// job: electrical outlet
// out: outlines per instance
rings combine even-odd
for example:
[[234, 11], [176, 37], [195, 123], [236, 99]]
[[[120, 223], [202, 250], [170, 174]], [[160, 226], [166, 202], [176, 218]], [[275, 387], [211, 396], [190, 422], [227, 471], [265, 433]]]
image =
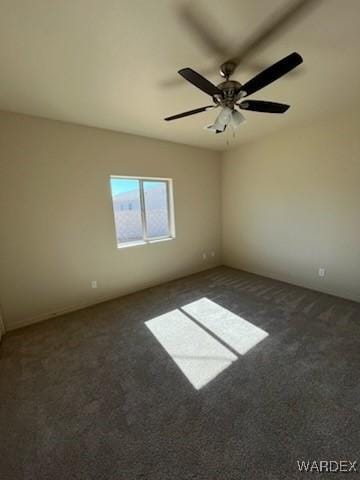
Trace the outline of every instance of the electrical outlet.
[[211, 255], [210, 253], [211, 257], [215, 257], [215, 251], [211, 251]]
[[98, 281], [94, 280], [92, 281], [91, 282], [91, 288], [96, 289], [97, 287], [97, 282]]
[[318, 271], [319, 278], [320, 277], [324, 277], [326, 273], [326, 271], [324, 267], [320, 267]]
[[207, 258], [207, 253], [205, 252], [203, 252], [202, 257], [203, 260], [205, 261]]

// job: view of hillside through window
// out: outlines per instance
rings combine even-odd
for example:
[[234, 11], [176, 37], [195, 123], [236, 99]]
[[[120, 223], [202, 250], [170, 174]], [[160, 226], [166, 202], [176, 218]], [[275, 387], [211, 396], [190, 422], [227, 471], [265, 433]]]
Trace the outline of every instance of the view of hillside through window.
[[110, 181], [113, 203], [116, 233], [118, 244], [143, 241], [159, 238], [170, 237], [168, 190], [168, 182], [165, 180], [154, 180], [111, 177]]

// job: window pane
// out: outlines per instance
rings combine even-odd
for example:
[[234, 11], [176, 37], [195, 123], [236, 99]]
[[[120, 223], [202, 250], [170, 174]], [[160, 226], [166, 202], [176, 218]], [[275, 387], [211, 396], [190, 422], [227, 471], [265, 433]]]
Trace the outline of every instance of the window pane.
[[147, 231], [147, 237], [150, 238], [165, 236], [169, 236], [170, 234], [169, 218], [168, 213], [167, 188], [167, 183], [163, 181], [143, 181]]
[[114, 210], [116, 233], [118, 243], [138, 241], [143, 239], [141, 210], [140, 203], [140, 199], [139, 180], [111, 178], [111, 187]]

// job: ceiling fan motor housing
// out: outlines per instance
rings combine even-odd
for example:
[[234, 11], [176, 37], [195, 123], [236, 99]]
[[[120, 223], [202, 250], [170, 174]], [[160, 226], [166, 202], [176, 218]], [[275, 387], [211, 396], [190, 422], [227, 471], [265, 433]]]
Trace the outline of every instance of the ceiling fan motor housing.
[[234, 108], [235, 103], [241, 98], [241, 89], [242, 85], [240, 82], [232, 80], [227, 80], [217, 85], [217, 88], [222, 91], [222, 95], [215, 95], [213, 98], [215, 103], [224, 107]]

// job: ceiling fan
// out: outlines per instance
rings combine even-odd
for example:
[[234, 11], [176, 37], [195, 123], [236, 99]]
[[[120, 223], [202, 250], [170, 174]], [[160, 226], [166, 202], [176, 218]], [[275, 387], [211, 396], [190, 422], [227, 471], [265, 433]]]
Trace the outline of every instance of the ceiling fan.
[[182, 68], [178, 73], [185, 79], [204, 92], [212, 97], [214, 104], [198, 108], [185, 112], [164, 118], [167, 122], [206, 111], [221, 106], [222, 110], [216, 119], [214, 124], [209, 126], [208, 129], [217, 133], [225, 132], [226, 127], [230, 124], [236, 127], [245, 120], [238, 109], [249, 110], [258, 112], [275, 113], [285, 113], [288, 109], [290, 105], [275, 102], [256, 100], [247, 100], [243, 101], [242, 99], [258, 91], [284, 75], [302, 63], [303, 59], [298, 53], [294, 52], [274, 64], [261, 72], [243, 85], [239, 81], [229, 79], [235, 69], [236, 65], [230, 61], [223, 64], [220, 68], [221, 73], [225, 80], [216, 86], [204, 77], [191, 68]]
[[[228, 125], [235, 127], [239, 126], [245, 119], [240, 110], [246, 110], [269, 113], [284, 113], [289, 109], [289, 105], [275, 102], [255, 100], [244, 100], [244, 98], [258, 91], [286, 74], [303, 62], [302, 57], [297, 52], [292, 53], [259, 73], [243, 85], [239, 82], [230, 78], [240, 64], [247, 60], [250, 54], [261, 46], [264, 42], [272, 37], [302, 13], [311, 5], [315, 4], [316, 0], [297, 0], [296, 3], [292, 3], [290, 7], [280, 12], [268, 22], [246, 42], [240, 50], [228, 60], [221, 64], [219, 73], [225, 80], [215, 85], [191, 68], [184, 68], [178, 71], [182, 77], [204, 92], [212, 97], [213, 104], [164, 118], [167, 122], [216, 108], [221, 107], [221, 111], [214, 123], [206, 128], [216, 133], [224, 132]], [[190, 10], [185, 12], [185, 18], [192, 28], [196, 28], [197, 32], [214, 52], [218, 53], [224, 50], [220, 43]]]

